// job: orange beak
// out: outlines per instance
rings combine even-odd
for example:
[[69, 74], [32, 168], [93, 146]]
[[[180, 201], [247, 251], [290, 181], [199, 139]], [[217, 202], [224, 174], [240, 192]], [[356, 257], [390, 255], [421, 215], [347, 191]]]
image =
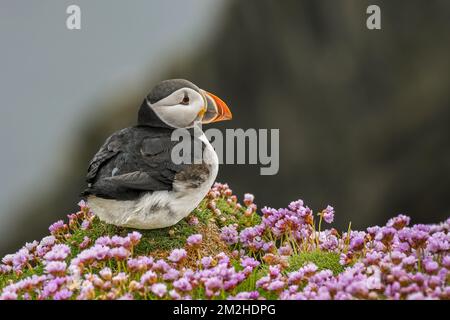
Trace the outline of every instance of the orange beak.
[[210, 107], [215, 107], [214, 110], [215, 110], [214, 114], [213, 114], [203, 121], [203, 123], [211, 123], [220, 121], [231, 120], [232, 118], [232, 114], [229, 108], [225, 102], [218, 97], [211, 93], [204, 91], [205, 95], [207, 96], [207, 100], [208, 102], [212, 101], [214, 105], [215, 106], [212, 106], [208, 105], [207, 109], [208, 109], [207, 113], [210, 113], [210, 109], [213, 109]]

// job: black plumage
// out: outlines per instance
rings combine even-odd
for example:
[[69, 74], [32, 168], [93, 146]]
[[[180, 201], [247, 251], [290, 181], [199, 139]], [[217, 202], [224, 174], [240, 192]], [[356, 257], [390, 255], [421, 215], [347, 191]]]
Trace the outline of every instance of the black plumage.
[[[88, 188], [83, 192], [83, 196], [94, 195], [106, 199], [129, 200], [137, 199], [144, 192], [167, 190], [172, 190], [176, 174], [185, 171], [197, 171], [196, 165], [182, 164], [175, 164], [171, 159], [172, 148], [179, 142], [171, 140], [172, 129], [160, 128], [145, 126], [136, 126], [121, 130], [111, 135], [90, 162], [86, 179], [89, 184]], [[192, 150], [195, 144], [201, 143], [203, 149], [204, 145], [195, 135], [190, 134]], [[184, 172], [180, 177], [187, 176]], [[195, 153], [191, 152], [192, 158]]]

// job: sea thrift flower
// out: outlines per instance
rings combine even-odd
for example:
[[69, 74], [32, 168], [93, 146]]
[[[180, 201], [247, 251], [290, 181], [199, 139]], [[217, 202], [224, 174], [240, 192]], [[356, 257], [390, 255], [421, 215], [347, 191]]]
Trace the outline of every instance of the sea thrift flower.
[[447, 255], [443, 257], [442, 260], [442, 264], [445, 268], [450, 269], [450, 255]]
[[191, 216], [188, 221], [189, 225], [194, 226], [199, 224], [199, 221], [197, 217], [193, 216]]
[[439, 268], [439, 264], [437, 262], [430, 260], [426, 261], [425, 260], [424, 267], [425, 271], [430, 274], [433, 274], [437, 272]]
[[151, 290], [155, 295], [161, 298], [162, 297], [167, 293], [167, 287], [165, 284], [161, 283], [156, 283], [152, 285]]
[[60, 220], [52, 224], [49, 228], [50, 233], [52, 234], [56, 234], [64, 232], [67, 228], [67, 227], [62, 220]]
[[101, 277], [105, 280], [111, 280], [112, 278], [112, 272], [110, 268], [106, 267], [104, 269], [100, 270], [100, 272], [99, 273]]
[[140, 241], [142, 237], [142, 234], [138, 232], [134, 231], [133, 232], [128, 234], [128, 236], [127, 236], [133, 246], [136, 246]]
[[270, 291], [278, 291], [282, 290], [285, 286], [285, 283], [283, 281], [279, 280], [275, 280], [275, 281], [270, 282], [268, 286], [267, 285], [267, 290]]
[[78, 206], [81, 207], [79, 208], [83, 210], [85, 209], [89, 209], [86, 202], [84, 200], [80, 200], [78, 204]]
[[173, 287], [177, 289], [184, 292], [187, 292], [192, 290], [192, 286], [190, 282], [185, 278], [181, 278], [173, 282]]
[[251, 206], [249, 205], [253, 204], [254, 199], [254, 195], [249, 193], [245, 193], [247, 194], [244, 194], [244, 204], [247, 206]]
[[107, 236], [101, 236], [103, 237], [99, 237], [95, 242], [95, 245], [108, 246], [112, 245], [111, 244], [111, 238]]
[[241, 258], [241, 266], [245, 268], [250, 267], [252, 269], [253, 269], [260, 265], [260, 262], [251, 257], [245, 257]]
[[86, 230], [90, 228], [91, 226], [91, 221], [86, 219], [84, 220], [83, 221], [80, 228], [83, 230]]
[[208, 267], [212, 266], [213, 262], [214, 262], [213, 258], [212, 258], [208, 256], [209, 257], [203, 257], [201, 260], [201, 264], [203, 267], [204, 268], [210, 268]]
[[363, 249], [364, 245], [364, 239], [360, 237], [354, 237], [350, 242], [350, 250], [354, 251], [358, 251]]
[[128, 279], [128, 275], [126, 273], [122, 272], [120, 273], [119, 273], [115, 276], [112, 279], [112, 283], [117, 286], [118, 285], [125, 283]]
[[249, 292], [241, 292], [237, 294], [237, 295], [233, 297], [233, 296], [228, 297], [228, 300], [254, 300], [258, 299], [260, 295], [258, 291], [253, 291]]
[[284, 245], [286, 246], [282, 246], [278, 249], [278, 253], [281, 255], [286, 256], [290, 256], [292, 253], [292, 249], [290, 245]]
[[111, 248], [109, 251], [109, 256], [114, 258], [118, 260], [125, 260], [130, 254], [130, 252], [126, 249], [122, 247], [118, 247], [116, 248]]
[[130, 271], [138, 272], [146, 271], [153, 266], [154, 261], [152, 257], [140, 256], [139, 257], [130, 259], [127, 261], [127, 265]]
[[200, 246], [201, 243], [203, 238], [201, 234], [196, 234], [188, 237], [186, 243], [187, 241], [188, 246], [197, 247], [195, 246]]
[[168, 258], [171, 262], [178, 263], [179, 263], [184, 260], [187, 256], [187, 252], [183, 249], [173, 249], [171, 253]]
[[331, 224], [333, 222], [334, 218], [334, 208], [328, 205], [327, 208], [322, 211], [322, 216], [325, 222]]
[[71, 298], [73, 294], [74, 293], [70, 290], [66, 288], [62, 288], [62, 289], [56, 292], [53, 297], [54, 300], [67, 300]]
[[153, 263], [152, 266], [152, 270], [155, 271], [167, 272], [171, 267], [167, 262], [161, 259], [159, 259], [159, 260]]
[[403, 229], [404, 227], [409, 225], [410, 221], [410, 218], [404, 215], [398, 215], [398, 216], [393, 218], [388, 221], [387, 226], [395, 228], [397, 230]]
[[385, 245], [390, 245], [392, 241], [395, 234], [396, 234], [396, 230], [392, 227], [382, 227], [378, 232], [375, 239], [380, 241]]
[[176, 300], [180, 300], [182, 298], [180, 294], [175, 290], [170, 290], [169, 293], [169, 297], [170, 295], [171, 299]]
[[304, 272], [303, 272], [299, 270], [299, 271], [292, 272], [288, 274], [288, 283], [289, 285], [298, 284], [303, 280], [304, 276]]
[[60, 275], [65, 273], [67, 266], [67, 265], [65, 262], [61, 261], [51, 261], [45, 264], [45, 272], [54, 275]]
[[36, 240], [30, 243], [27, 242], [24, 247], [30, 252], [34, 252], [36, 249], [39, 243]]
[[269, 266], [269, 274], [271, 278], [278, 278], [278, 277], [280, 274], [281, 269], [278, 265], [276, 266]]
[[208, 279], [205, 282], [206, 295], [209, 297], [214, 296], [212, 295], [217, 295], [223, 287], [223, 283], [221, 279], [217, 277], [212, 277]]
[[130, 294], [128, 293], [118, 298], [118, 300], [134, 300], [133, 296]]
[[44, 255], [44, 259], [48, 261], [61, 260], [65, 260], [69, 254], [70, 253], [70, 249], [67, 245], [63, 244], [57, 244], [53, 246], [51, 250]]
[[237, 243], [239, 239], [237, 229], [236, 231], [236, 226], [232, 225], [230, 226], [226, 226], [221, 229], [221, 233], [220, 238], [228, 245], [232, 245]]
[[126, 237], [113, 236], [111, 239], [111, 246], [116, 247], [122, 247], [127, 249], [131, 247], [131, 242], [130, 238]]
[[18, 299], [18, 295], [15, 292], [11, 291], [4, 291], [0, 296], [0, 300], [16, 300]]
[[173, 268], [170, 269], [164, 273], [163, 278], [163, 280], [168, 281], [173, 281], [179, 278], [180, 274], [181, 273], [177, 270]]
[[140, 280], [141, 284], [152, 284], [156, 282], [157, 278], [158, 277], [156, 273], [150, 270], [143, 274]]
[[90, 245], [91, 241], [91, 239], [89, 237], [85, 236], [79, 246], [81, 250], [82, 249], [85, 249]]

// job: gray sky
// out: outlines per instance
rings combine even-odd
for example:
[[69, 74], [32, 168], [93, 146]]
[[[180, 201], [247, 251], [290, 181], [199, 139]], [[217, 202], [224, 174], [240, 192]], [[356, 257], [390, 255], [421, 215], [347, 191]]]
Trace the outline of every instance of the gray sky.
[[[223, 6], [223, 0], [143, 0], [139, 1], [85, 0], [70, 1], [52, 0], [29, 1], [19, 0], [1, 0], [0, 5], [0, 86], [1, 93], [0, 140], [2, 178], [0, 184], [0, 233], [5, 235], [12, 210], [21, 197], [36, 193], [36, 188], [46, 189], [59, 170], [58, 163], [64, 159], [64, 146], [69, 145], [81, 121], [99, 111], [90, 109], [93, 105], [92, 101], [110, 92], [111, 88], [116, 88], [116, 95], [133, 89], [133, 85], [139, 83], [140, 79], [148, 78], [149, 66], [156, 79], [159, 72], [169, 65], [171, 58], [186, 54], [202, 43], [212, 31]], [[66, 9], [71, 3], [81, 6], [81, 30], [69, 31], [66, 27]]]

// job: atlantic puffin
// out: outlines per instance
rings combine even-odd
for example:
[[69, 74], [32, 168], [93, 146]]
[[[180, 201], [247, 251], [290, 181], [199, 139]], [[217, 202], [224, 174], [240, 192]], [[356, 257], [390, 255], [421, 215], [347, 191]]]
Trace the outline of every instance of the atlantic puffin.
[[[141, 229], [154, 229], [172, 226], [191, 213], [205, 197], [215, 180], [218, 172], [218, 158], [214, 149], [198, 125], [231, 119], [232, 115], [227, 104], [215, 95], [201, 89], [191, 82], [183, 79], [164, 80], [155, 86], [145, 98], [138, 111], [137, 125], [113, 133], [106, 141], [90, 162], [86, 178], [88, 185], [82, 194], [87, 199], [87, 204], [100, 220], [117, 226]], [[172, 159], [172, 150], [178, 142], [171, 139], [173, 131], [182, 128], [189, 130], [193, 145], [200, 144], [202, 149], [202, 158], [188, 163], [177, 164]]]

